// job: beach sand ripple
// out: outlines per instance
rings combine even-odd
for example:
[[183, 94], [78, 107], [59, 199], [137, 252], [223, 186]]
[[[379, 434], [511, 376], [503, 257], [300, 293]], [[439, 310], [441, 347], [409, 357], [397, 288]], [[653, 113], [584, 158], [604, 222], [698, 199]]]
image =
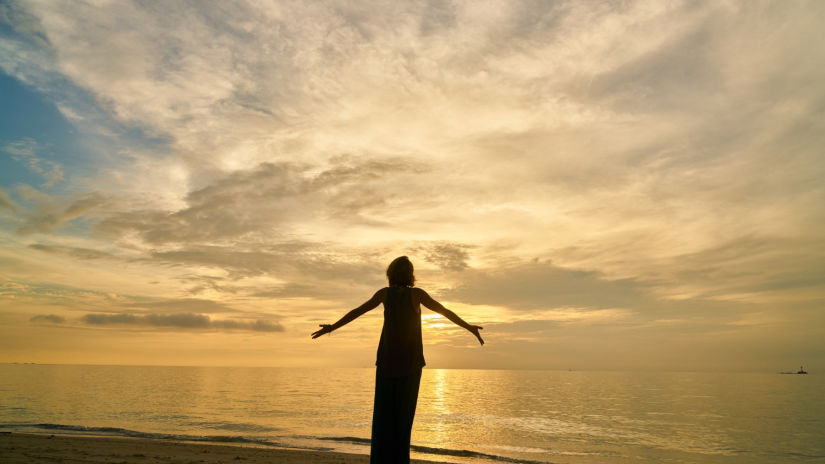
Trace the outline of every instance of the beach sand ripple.
[[[365, 455], [349, 454], [323, 451], [283, 449], [204, 443], [185, 443], [151, 439], [112, 437], [97, 437], [62, 435], [47, 435], [12, 433], [0, 433], [0, 461], [4, 464], [106, 463], [131, 464], [163, 463], [174, 464], [228, 464], [232, 463], [259, 464], [346, 464], [369, 463], [369, 457]], [[433, 464], [433, 461], [412, 461], [421, 464]]]

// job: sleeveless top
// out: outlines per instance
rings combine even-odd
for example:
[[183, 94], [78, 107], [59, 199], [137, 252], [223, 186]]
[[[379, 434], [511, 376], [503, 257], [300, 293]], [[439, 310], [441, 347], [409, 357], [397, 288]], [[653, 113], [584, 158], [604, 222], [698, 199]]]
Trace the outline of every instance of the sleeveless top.
[[377, 374], [386, 377], [407, 377], [425, 365], [423, 350], [420, 308], [414, 307], [412, 297], [412, 289], [408, 287], [389, 286], [387, 291], [384, 303], [384, 322], [376, 357]]

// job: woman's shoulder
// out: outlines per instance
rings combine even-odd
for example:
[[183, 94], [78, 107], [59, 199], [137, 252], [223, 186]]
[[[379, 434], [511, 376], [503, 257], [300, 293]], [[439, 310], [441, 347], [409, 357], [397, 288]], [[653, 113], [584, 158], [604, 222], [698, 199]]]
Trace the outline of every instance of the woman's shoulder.
[[376, 291], [372, 298], [372, 300], [376, 300], [380, 302], [384, 302], [388, 289], [388, 287], [384, 287]]
[[384, 295], [388, 292], [398, 289], [405, 290], [409, 290], [411, 294], [417, 297], [420, 296], [428, 296], [427, 292], [422, 289], [418, 287], [404, 286], [388, 286], [380, 289], [376, 294], [377, 295], [379, 294]]
[[423, 289], [418, 287], [410, 286], [389, 286], [379, 289], [376, 293], [376, 295], [381, 294], [385, 294], [390, 291], [398, 289], [405, 290], [409, 290], [413, 295], [420, 296], [428, 296], [428, 293]]
[[426, 302], [430, 300], [430, 296], [424, 289], [416, 287], [411, 287], [412, 295], [415, 300], [419, 302]]

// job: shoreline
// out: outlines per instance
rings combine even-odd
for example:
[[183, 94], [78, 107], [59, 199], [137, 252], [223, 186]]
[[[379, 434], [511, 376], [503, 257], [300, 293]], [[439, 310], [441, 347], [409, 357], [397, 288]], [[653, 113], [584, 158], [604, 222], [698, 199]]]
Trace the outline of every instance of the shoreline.
[[[224, 464], [233, 463], [256, 464], [360, 464], [369, 463], [369, 455], [343, 453], [334, 451], [306, 450], [239, 444], [188, 442], [148, 438], [96, 436], [84, 436], [65, 434], [47, 434], [8, 432], [0, 432], [0, 460], [5, 464], [52, 464], [56, 462], [87, 463], [115, 462], [121, 464], [169, 463], [174, 464]], [[410, 460], [417, 464], [440, 464], [436, 461]]]

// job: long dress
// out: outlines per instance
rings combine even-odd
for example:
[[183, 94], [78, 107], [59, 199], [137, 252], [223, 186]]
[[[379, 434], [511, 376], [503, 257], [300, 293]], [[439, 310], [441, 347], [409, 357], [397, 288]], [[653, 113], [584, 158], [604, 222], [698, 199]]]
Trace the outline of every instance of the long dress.
[[409, 463], [410, 438], [415, 412], [422, 368], [425, 364], [421, 331], [421, 319], [420, 308], [413, 304], [411, 287], [392, 286], [388, 287], [384, 305], [384, 323], [377, 353], [376, 370], [376, 381], [371, 444], [371, 464], [390, 464]]

